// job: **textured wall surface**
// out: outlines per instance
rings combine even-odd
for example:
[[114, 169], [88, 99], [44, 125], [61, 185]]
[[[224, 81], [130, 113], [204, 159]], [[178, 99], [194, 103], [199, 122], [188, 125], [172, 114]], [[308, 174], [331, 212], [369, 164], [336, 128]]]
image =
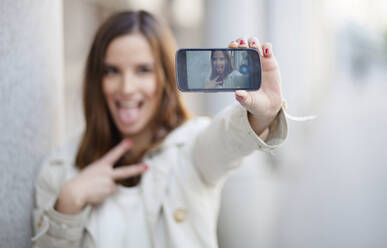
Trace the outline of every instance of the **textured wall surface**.
[[62, 7], [60, 0], [20, 0], [16, 1], [8, 0], [1, 0], [0, 5], [0, 132], [0, 144], [0, 247], [16, 248], [30, 247], [31, 225], [31, 211], [33, 203], [33, 185], [37, 171], [43, 158], [53, 146], [61, 142], [62, 130], [61, 126], [63, 113], [62, 95], [63, 67]]
[[209, 80], [211, 69], [210, 56], [210, 52], [205, 51], [201, 52], [187, 52], [186, 56], [187, 64], [187, 79], [188, 87], [191, 88], [204, 88], [205, 84], [210, 81]]

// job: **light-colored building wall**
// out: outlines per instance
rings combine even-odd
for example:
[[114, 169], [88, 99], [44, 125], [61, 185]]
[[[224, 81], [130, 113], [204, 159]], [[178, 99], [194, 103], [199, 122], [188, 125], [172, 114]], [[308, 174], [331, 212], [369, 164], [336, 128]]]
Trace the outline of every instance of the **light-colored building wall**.
[[56, 145], [63, 141], [63, 121], [64, 117], [63, 90], [63, 41], [62, 18], [62, 2], [58, 0], [43, 1], [11, 0], [2, 0], [0, 4], [0, 127], [1, 134], [0, 139], [0, 156], [0, 247], [30, 248], [31, 228], [31, 212], [33, 205], [33, 185], [36, 174], [44, 156]]

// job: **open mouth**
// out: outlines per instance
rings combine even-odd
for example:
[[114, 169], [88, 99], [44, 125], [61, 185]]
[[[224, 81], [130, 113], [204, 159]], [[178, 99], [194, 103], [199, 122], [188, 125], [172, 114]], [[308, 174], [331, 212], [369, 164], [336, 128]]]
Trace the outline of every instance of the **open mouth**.
[[224, 69], [224, 67], [222, 66], [218, 66], [220, 67], [216, 67], [216, 69], [218, 73], [222, 73]]
[[141, 110], [144, 104], [144, 101], [140, 100], [142, 101], [116, 101], [116, 107], [118, 111], [118, 115], [120, 119], [121, 122], [125, 124], [130, 124], [136, 122], [140, 115]]

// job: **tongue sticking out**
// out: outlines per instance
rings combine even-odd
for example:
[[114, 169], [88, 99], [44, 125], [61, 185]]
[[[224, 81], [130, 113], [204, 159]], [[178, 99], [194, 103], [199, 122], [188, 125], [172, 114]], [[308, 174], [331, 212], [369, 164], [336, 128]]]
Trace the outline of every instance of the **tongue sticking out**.
[[132, 123], [138, 118], [140, 111], [140, 109], [138, 108], [119, 108], [118, 113], [120, 118], [123, 123], [127, 124]]

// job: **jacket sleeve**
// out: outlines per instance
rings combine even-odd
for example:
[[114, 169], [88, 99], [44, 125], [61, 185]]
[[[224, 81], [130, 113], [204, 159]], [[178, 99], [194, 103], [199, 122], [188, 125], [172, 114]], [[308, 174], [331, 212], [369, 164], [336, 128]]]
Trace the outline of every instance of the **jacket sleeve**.
[[32, 236], [33, 247], [46, 248], [46, 247], [55, 248], [53, 247], [64, 248], [81, 247], [86, 217], [91, 207], [86, 207], [82, 212], [76, 215], [65, 215], [58, 212], [53, 208], [64, 181], [66, 173], [65, 172], [63, 161], [50, 159], [44, 163], [38, 176], [35, 186], [35, 203], [33, 211], [33, 238]]
[[280, 110], [272, 126], [266, 142], [256, 135], [249, 122], [246, 109], [238, 103], [230, 106], [216, 116], [211, 122], [196, 138], [193, 148], [193, 159], [195, 166], [198, 170], [204, 182], [210, 185], [214, 185], [226, 178], [229, 173], [240, 165], [242, 158], [256, 150], [260, 150], [266, 152], [271, 152], [280, 146], [286, 139], [288, 130], [286, 118], [283, 109]]

